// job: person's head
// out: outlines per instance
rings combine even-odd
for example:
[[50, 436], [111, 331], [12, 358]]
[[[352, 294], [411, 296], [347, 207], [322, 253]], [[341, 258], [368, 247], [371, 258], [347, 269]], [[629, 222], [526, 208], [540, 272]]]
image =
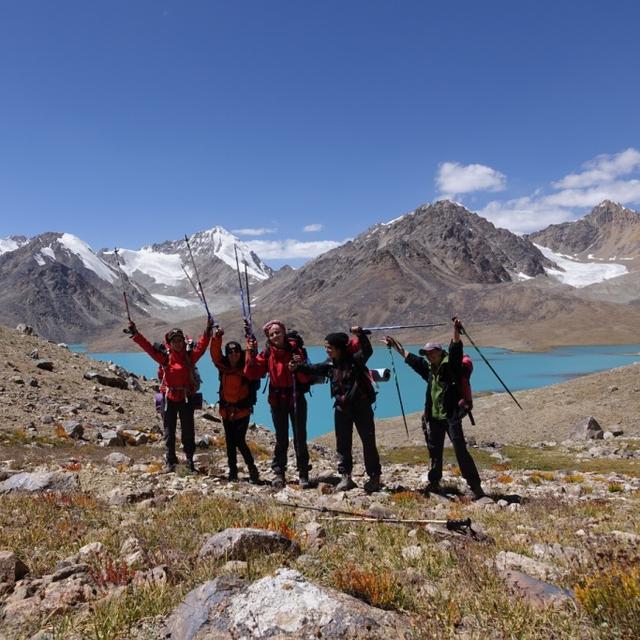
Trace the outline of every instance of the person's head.
[[234, 368], [244, 365], [244, 352], [241, 346], [237, 341], [231, 341], [226, 344], [224, 349], [225, 355], [228, 360], [231, 367]]
[[167, 333], [165, 337], [166, 342], [173, 351], [182, 351], [185, 347], [185, 338], [184, 334], [182, 330], [178, 328], [174, 328]]
[[427, 342], [424, 347], [419, 350], [419, 354], [423, 356], [428, 360], [430, 364], [435, 365], [439, 365], [443, 358], [445, 353], [443, 346], [439, 343], [431, 342]]
[[283, 322], [276, 320], [272, 320], [264, 325], [263, 330], [271, 345], [278, 348], [282, 348], [285, 346], [286, 328]]
[[347, 351], [347, 346], [349, 341], [349, 337], [346, 333], [340, 332], [328, 334], [325, 338], [325, 350], [328, 357], [334, 361], [338, 361], [344, 357]]

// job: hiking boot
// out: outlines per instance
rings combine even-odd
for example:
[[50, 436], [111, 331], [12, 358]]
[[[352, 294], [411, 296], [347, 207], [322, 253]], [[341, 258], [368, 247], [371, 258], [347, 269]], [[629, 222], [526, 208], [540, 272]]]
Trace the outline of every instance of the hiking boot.
[[308, 489], [312, 486], [309, 480], [308, 474], [300, 474], [299, 479], [299, 485], [301, 489]]
[[351, 474], [342, 474], [341, 480], [336, 487], [335, 491], [340, 492], [340, 491], [344, 492], [348, 491], [357, 487], [356, 483], [352, 479]]
[[380, 491], [381, 487], [381, 475], [377, 474], [370, 477], [368, 481], [364, 485], [364, 489], [367, 493], [371, 493]]
[[280, 489], [284, 488], [285, 484], [285, 479], [284, 474], [276, 474], [274, 478], [271, 482], [271, 486], [276, 489]]
[[472, 498], [475, 502], [475, 500], [479, 500], [484, 497], [486, 497], [486, 494], [480, 485], [476, 485], [478, 486], [470, 487], [473, 498]]
[[175, 472], [176, 468], [176, 464], [174, 463], [170, 463], [166, 462], [164, 466], [163, 471], [166, 473], [171, 473]]
[[228, 475], [227, 476], [227, 480], [230, 482], [234, 482], [238, 481], [238, 475], [237, 471], [229, 471]]
[[190, 473], [197, 473], [197, 469], [193, 460], [194, 459], [187, 459], [186, 464], [187, 468]]
[[260, 481], [258, 468], [254, 465], [253, 465], [249, 467], [248, 471], [249, 473], [250, 483], [255, 484], [259, 484], [259, 480]]
[[442, 488], [439, 482], [430, 482], [425, 486], [424, 491], [428, 493], [434, 493], [438, 494], [442, 492]]

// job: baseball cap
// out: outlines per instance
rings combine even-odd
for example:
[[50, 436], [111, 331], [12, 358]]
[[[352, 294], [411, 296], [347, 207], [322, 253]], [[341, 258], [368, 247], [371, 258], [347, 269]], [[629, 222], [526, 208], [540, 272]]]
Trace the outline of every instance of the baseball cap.
[[424, 346], [424, 347], [419, 350], [419, 354], [422, 355], [426, 355], [428, 351], [437, 350], [443, 351], [444, 350], [442, 344], [434, 342], [427, 342]]

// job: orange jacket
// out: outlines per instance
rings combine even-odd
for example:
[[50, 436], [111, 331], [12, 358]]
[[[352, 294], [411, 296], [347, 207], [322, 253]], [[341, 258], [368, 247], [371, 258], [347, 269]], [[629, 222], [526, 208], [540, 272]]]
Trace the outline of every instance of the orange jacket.
[[242, 367], [232, 368], [224, 361], [221, 347], [222, 341], [222, 335], [214, 335], [211, 341], [210, 354], [213, 362], [220, 372], [220, 394], [219, 412], [222, 418], [228, 420], [238, 420], [251, 414], [252, 406], [240, 407], [236, 406], [246, 401], [250, 393], [249, 381], [244, 374]]

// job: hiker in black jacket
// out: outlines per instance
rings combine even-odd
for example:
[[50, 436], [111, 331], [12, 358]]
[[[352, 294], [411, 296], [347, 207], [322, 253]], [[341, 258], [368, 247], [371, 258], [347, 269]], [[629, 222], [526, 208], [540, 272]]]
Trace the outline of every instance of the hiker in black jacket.
[[429, 473], [429, 490], [437, 491], [442, 477], [443, 453], [445, 434], [449, 435], [461, 473], [477, 500], [484, 496], [477, 468], [467, 448], [462, 425], [462, 419], [466, 413], [460, 385], [462, 373], [463, 344], [460, 338], [460, 319], [453, 318], [454, 330], [448, 353], [441, 344], [429, 342], [419, 351], [420, 356], [406, 351], [400, 342], [390, 336], [385, 336], [384, 342], [402, 355], [409, 366], [427, 381], [423, 427], [431, 461]]
[[331, 396], [334, 400], [334, 418], [337, 452], [339, 461], [338, 470], [342, 477], [337, 487], [337, 491], [347, 491], [357, 486], [351, 476], [353, 464], [352, 451], [353, 426], [355, 425], [362, 443], [365, 467], [369, 480], [363, 485], [368, 494], [381, 489], [381, 466], [375, 438], [375, 428], [372, 404], [375, 400], [375, 393], [366, 363], [373, 352], [369, 339], [363, 332], [360, 326], [350, 328], [355, 337], [350, 340], [346, 333], [331, 333], [325, 337], [325, 347], [328, 358], [323, 364], [302, 364], [301, 359], [295, 357], [289, 366], [291, 370], [297, 370], [315, 376], [321, 376], [330, 379]]

